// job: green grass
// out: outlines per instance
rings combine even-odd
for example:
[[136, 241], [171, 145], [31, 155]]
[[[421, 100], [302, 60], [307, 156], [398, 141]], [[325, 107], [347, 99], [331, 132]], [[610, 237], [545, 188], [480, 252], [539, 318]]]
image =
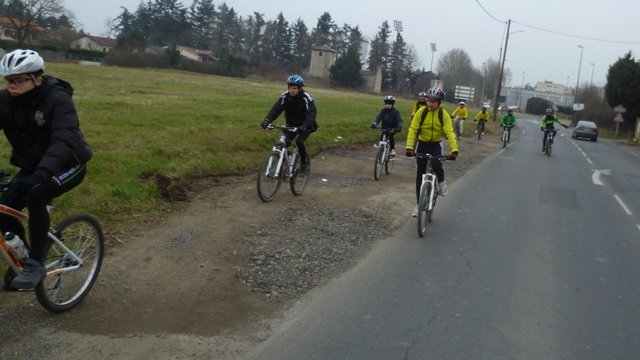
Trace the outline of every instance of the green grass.
[[[177, 71], [86, 66], [70, 64], [48, 64], [47, 73], [70, 82], [75, 90], [74, 99], [78, 112], [82, 130], [95, 152], [94, 158], [89, 163], [87, 179], [77, 188], [57, 200], [56, 218], [74, 211], [87, 211], [97, 216], [107, 227], [116, 225], [133, 216], [157, 214], [168, 211], [177, 205], [163, 200], [151, 175], [158, 174], [174, 179], [204, 175], [247, 174], [254, 171], [264, 154], [271, 146], [279, 134], [275, 131], [263, 131], [258, 125], [276, 99], [286, 88], [284, 82], [272, 82], [253, 79], [238, 79]], [[313, 154], [337, 143], [355, 143], [375, 140], [378, 135], [367, 128], [382, 106], [382, 94], [378, 95], [307, 86], [317, 105], [319, 130], [306, 142]], [[396, 105], [401, 112], [405, 124], [404, 135], [410, 123], [408, 116], [414, 99], [399, 99]], [[0, 145], [0, 153], [6, 160], [6, 169], [14, 171], [8, 164], [9, 145], [5, 140]], [[282, 115], [276, 123], [285, 123]], [[454, 106], [447, 104], [446, 108], [452, 110]]]

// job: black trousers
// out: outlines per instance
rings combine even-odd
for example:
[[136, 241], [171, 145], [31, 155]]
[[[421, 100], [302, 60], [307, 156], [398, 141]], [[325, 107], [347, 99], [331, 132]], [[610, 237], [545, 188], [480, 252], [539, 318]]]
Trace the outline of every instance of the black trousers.
[[306, 162], [306, 153], [307, 155], [306, 149], [304, 143], [311, 133], [309, 132], [294, 132], [286, 131], [286, 138], [288, 146], [294, 139], [300, 155], [301, 163], [302, 164]]
[[[28, 223], [30, 238], [30, 252], [29, 257], [42, 262], [50, 242], [47, 235], [50, 225], [50, 219], [47, 206], [55, 198], [72, 189], [81, 183], [86, 173], [86, 164], [75, 166], [49, 178], [40, 184], [35, 186], [25, 195], [10, 191], [5, 191], [0, 198], [0, 204], [22, 211], [26, 206], [29, 216]], [[20, 220], [5, 214], [0, 214], [0, 228], [3, 232], [13, 232], [21, 237], [25, 241], [25, 230]], [[13, 181], [30, 175], [32, 173], [21, 170], [14, 176]]]

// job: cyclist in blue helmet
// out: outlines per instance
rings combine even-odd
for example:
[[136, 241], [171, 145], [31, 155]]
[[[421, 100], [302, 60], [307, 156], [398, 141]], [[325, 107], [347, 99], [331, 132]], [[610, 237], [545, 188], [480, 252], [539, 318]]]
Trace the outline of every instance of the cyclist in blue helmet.
[[304, 80], [300, 75], [292, 75], [287, 78], [288, 91], [283, 93], [275, 103], [264, 119], [261, 124], [262, 128], [266, 128], [271, 122], [275, 121], [283, 111], [287, 127], [296, 127], [298, 131], [294, 132], [287, 132], [286, 136], [289, 143], [296, 139], [296, 143], [302, 161], [301, 164], [303, 168], [307, 168], [306, 157], [306, 149], [304, 143], [311, 134], [317, 130], [316, 115], [316, 106], [312, 96], [303, 90]]

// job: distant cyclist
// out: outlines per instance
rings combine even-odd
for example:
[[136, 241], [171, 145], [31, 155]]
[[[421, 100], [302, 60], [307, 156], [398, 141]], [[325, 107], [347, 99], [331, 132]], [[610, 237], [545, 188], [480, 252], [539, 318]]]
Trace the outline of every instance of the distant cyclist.
[[413, 117], [419, 108], [426, 106], [427, 101], [426, 96], [426, 92], [420, 92], [417, 101], [414, 103], [411, 114], [411, 118], [413, 118]]
[[[416, 153], [429, 154], [433, 156], [440, 156], [443, 152], [442, 141], [445, 134], [448, 140], [451, 153], [446, 157], [450, 160], [455, 160], [458, 154], [458, 148], [453, 129], [451, 117], [445, 109], [441, 109], [440, 105], [445, 96], [444, 91], [436, 86], [427, 91], [427, 106], [420, 108], [412, 119], [407, 137], [406, 152], [406, 157], [413, 157]], [[447, 185], [445, 180], [445, 176], [442, 164], [439, 160], [435, 159], [432, 163], [433, 169], [437, 178], [441, 195], [445, 196], [447, 193]], [[420, 189], [422, 182], [422, 175], [426, 173], [427, 169], [427, 159], [419, 158], [415, 160], [417, 165], [416, 184], [416, 203], [419, 202]], [[418, 206], [417, 204], [411, 216], [416, 217], [418, 212]]]
[[[553, 134], [553, 138], [555, 138], [556, 130], [554, 124], [556, 122], [562, 126], [567, 130], [568, 126], [561, 123], [555, 115], [553, 109], [547, 107], [546, 114], [542, 117], [541, 121], [540, 126], [541, 131], [550, 130]], [[545, 138], [544, 135], [542, 140], [543, 146], [542, 150], [544, 153], [544, 142]]]
[[514, 115], [513, 114], [513, 109], [508, 109], [507, 113], [502, 116], [500, 120], [500, 124], [503, 128], [507, 127], [508, 134], [506, 138], [510, 140], [510, 136], [511, 128], [515, 125], [516, 121], [516, 119]]
[[[370, 126], [372, 129], [376, 129], [380, 123], [380, 125], [383, 130], [388, 129], [389, 142], [390, 146], [390, 156], [396, 156], [394, 134], [399, 132], [402, 130], [403, 122], [400, 112], [394, 107], [396, 101], [394, 97], [389, 95], [384, 98], [384, 106], [379, 113]], [[383, 133], [379, 138], [382, 140]]]
[[474, 118], [474, 122], [478, 121], [475, 132], [476, 134], [478, 133], [478, 129], [482, 126], [482, 135], [484, 135], [484, 127], [489, 118], [489, 112], [488, 114], [487, 109], [484, 105], [480, 111]]
[[303, 90], [304, 82], [302, 77], [298, 75], [290, 75], [287, 80], [288, 91], [283, 93], [275, 103], [265, 118], [261, 123], [262, 128], [266, 128], [272, 122], [284, 111], [284, 113], [287, 127], [297, 127], [297, 132], [286, 131], [287, 142], [290, 143], [297, 136], [296, 143], [301, 159], [301, 165], [303, 169], [308, 168], [306, 148], [304, 142], [311, 134], [317, 130], [316, 115], [316, 107], [312, 96]]
[[463, 127], [464, 121], [468, 116], [468, 111], [466, 107], [465, 101], [461, 101], [458, 108], [457, 108], [452, 112], [451, 117], [456, 118], [458, 118], [459, 123], [459, 127], [460, 137], [463, 133]]

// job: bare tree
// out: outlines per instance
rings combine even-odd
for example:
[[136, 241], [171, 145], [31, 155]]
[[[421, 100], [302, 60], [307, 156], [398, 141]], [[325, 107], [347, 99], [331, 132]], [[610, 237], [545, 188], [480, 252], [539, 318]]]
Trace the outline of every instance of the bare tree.
[[48, 17], [54, 17], [64, 12], [64, 9], [59, 0], [2, 0], [0, 3], [0, 12], [9, 18], [13, 27], [15, 37], [18, 42], [18, 47], [22, 47], [34, 32], [41, 26], [38, 22]]

